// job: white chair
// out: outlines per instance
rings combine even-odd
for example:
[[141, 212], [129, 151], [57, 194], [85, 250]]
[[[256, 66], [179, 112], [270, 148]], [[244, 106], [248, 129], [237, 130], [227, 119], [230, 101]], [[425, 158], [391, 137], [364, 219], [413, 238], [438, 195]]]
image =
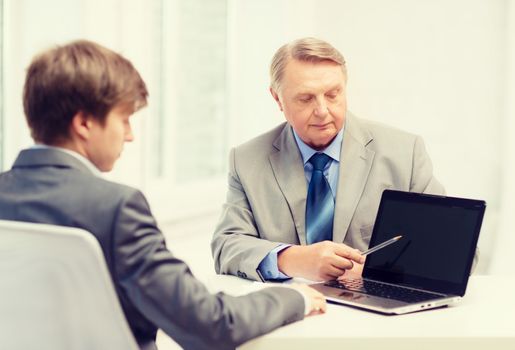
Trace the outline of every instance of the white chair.
[[109, 349], [137, 350], [138, 347], [125, 318], [115, 291], [99, 244], [93, 235], [82, 229], [40, 224], [26, 223], [0, 220], [0, 349], [76, 350]]

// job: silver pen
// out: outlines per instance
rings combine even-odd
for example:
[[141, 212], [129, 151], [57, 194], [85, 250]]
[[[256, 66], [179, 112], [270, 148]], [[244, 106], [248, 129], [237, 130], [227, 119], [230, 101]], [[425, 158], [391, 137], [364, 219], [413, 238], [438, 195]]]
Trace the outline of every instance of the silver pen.
[[401, 238], [402, 238], [402, 235], [399, 235], [395, 237], [390, 239], [371, 248], [361, 253], [361, 255], [365, 256], [372, 253], [377, 251], [387, 246], [396, 242]]

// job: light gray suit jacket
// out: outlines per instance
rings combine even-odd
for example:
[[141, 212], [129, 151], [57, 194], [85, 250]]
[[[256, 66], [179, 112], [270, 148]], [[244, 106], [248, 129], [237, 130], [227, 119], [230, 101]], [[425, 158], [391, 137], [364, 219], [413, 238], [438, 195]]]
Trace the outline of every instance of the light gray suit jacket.
[[202, 284], [193, 277], [187, 265], [169, 252], [143, 195], [135, 189], [108, 181], [93, 175], [86, 165], [70, 155], [54, 149], [29, 149], [21, 152], [10, 171], [0, 174], [0, 219], [44, 223], [82, 228], [92, 233], [99, 241], [125, 315], [141, 349], [156, 349], [154, 340], [159, 327], [186, 349], [232, 349], [237, 345], [280, 326], [304, 318], [304, 298], [296, 291], [284, 288], [272, 288], [238, 298], [222, 294], [211, 295]]
[[[259, 264], [272, 249], [282, 243], [306, 244], [305, 227], [305, 215], [307, 184], [301, 156], [290, 125], [285, 122], [268, 132], [230, 151], [229, 187], [226, 202], [212, 241], [212, 249], [216, 272], [259, 280], [256, 270]], [[376, 123], [362, 120], [347, 112], [340, 162], [340, 168], [333, 226], [333, 241], [343, 243], [364, 251], [368, 246], [381, 195], [384, 189], [392, 189], [424, 193], [443, 194], [445, 189], [433, 176], [432, 164], [420, 137]]]

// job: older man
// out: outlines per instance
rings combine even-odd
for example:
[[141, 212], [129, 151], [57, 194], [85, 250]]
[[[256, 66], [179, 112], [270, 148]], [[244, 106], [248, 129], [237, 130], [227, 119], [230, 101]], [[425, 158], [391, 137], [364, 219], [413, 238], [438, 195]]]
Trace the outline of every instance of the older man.
[[253, 279], [282, 279], [292, 277], [301, 277], [313, 280], [327, 280], [337, 278], [349, 270], [360, 275], [364, 259], [358, 252], [367, 248], [382, 191], [387, 188], [408, 191], [440, 194], [445, 191], [433, 176], [431, 163], [420, 137], [386, 126], [359, 119], [347, 111], [346, 94], [346, 68], [343, 56], [327, 42], [313, 38], [304, 38], [282, 46], [273, 57], [270, 70], [271, 80], [270, 92], [287, 120], [272, 130], [231, 150], [228, 194], [219, 223], [213, 236], [212, 247], [216, 269], [219, 273], [232, 274]]

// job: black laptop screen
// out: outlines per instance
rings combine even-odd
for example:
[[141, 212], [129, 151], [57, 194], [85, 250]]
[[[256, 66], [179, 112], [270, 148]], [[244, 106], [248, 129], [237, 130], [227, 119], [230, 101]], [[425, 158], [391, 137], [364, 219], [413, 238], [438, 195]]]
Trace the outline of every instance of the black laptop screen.
[[480, 201], [447, 197], [441, 197], [386, 190], [383, 195], [370, 244], [370, 248], [397, 235], [403, 235], [399, 241], [367, 257], [364, 276], [388, 282], [413, 286], [440, 292], [464, 295], [480, 229], [486, 203]]

